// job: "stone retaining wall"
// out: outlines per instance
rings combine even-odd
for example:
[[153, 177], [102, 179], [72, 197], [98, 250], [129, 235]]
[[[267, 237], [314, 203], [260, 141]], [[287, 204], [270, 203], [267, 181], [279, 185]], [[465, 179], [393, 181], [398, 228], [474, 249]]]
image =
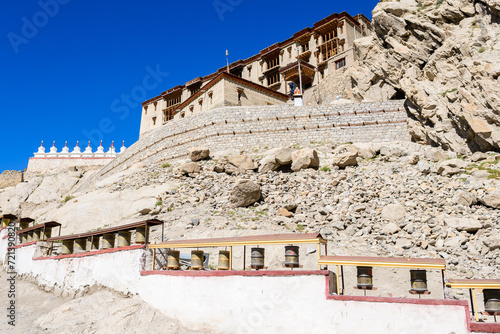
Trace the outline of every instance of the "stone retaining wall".
[[158, 129], [146, 135], [94, 176], [92, 181], [103, 176], [107, 176], [125, 169], [138, 162], [148, 163], [185, 156], [188, 148], [195, 146], [205, 146], [214, 151], [234, 148], [243, 150], [255, 147], [273, 147], [295, 145], [305, 146], [320, 142], [385, 142], [406, 140], [410, 139], [407, 129], [407, 118], [403, 99], [381, 103], [357, 103], [332, 106], [296, 107], [287, 105], [277, 106], [242, 107], [225, 107], [169, 122]]

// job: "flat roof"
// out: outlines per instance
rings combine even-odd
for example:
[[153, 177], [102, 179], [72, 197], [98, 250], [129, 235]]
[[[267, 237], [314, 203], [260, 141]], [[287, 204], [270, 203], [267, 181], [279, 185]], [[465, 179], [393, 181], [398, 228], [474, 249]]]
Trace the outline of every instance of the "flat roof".
[[311, 243], [326, 243], [326, 240], [322, 237], [320, 233], [289, 233], [287, 234], [282, 234], [260, 235], [253, 236], [233, 237], [202, 239], [180, 240], [167, 241], [157, 244], [149, 245], [149, 248], [187, 248], [210, 247], [218, 247], [242, 245], [254, 245], [277, 244], [288, 244]]
[[0, 216], [0, 218], [5, 219], [13, 220], [17, 219], [17, 216], [16, 216], [12, 214], [4, 214]]
[[156, 219], [150, 219], [152, 220], [147, 220], [139, 222], [128, 224], [113, 227], [99, 230], [95, 231], [77, 234], [63, 236], [53, 237], [46, 240], [49, 241], [53, 241], [68, 240], [84, 238], [91, 236], [101, 235], [120, 231], [124, 231], [134, 229], [141, 226], [150, 226], [159, 225], [163, 224], [163, 221]]
[[452, 288], [457, 288], [470, 289], [474, 288], [489, 289], [500, 289], [500, 279], [449, 279], [446, 285]]
[[53, 221], [49, 222], [47, 222], [35, 225], [18, 231], [17, 230], [17, 234], [23, 234], [30, 231], [40, 229], [46, 228], [50, 228], [54, 227], [61, 226], [61, 224]]
[[23, 217], [25, 218], [21, 218], [20, 221], [21, 222], [27, 222], [29, 223], [34, 221], [36, 220], [29, 217]]
[[438, 269], [444, 270], [447, 262], [443, 259], [419, 258], [402, 258], [380, 257], [343, 256], [321, 256], [318, 262], [319, 264], [330, 265], [368, 266], [375, 267], [394, 267], [415, 268]]

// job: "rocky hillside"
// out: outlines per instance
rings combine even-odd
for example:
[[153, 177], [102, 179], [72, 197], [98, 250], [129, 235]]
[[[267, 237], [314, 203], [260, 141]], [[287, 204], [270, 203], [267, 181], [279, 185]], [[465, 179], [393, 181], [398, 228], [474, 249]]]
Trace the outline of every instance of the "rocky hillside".
[[464, 155], [476, 151], [500, 150], [500, 1], [496, 0], [395, 0], [380, 2], [373, 11], [373, 36], [356, 40], [355, 47], [359, 62], [354, 66], [338, 72], [322, 85], [314, 89], [310, 101], [314, 103], [328, 103], [337, 95], [357, 101], [382, 101], [393, 98], [408, 97], [407, 109], [410, 119], [409, 124], [412, 137], [415, 142], [437, 145]]
[[79, 182], [93, 173], [73, 170], [54, 175], [32, 176], [26, 182], [0, 191], [0, 206], [3, 211], [7, 206], [16, 213], [35, 218], [39, 221], [56, 220], [63, 224], [63, 235], [151, 218], [158, 218], [167, 221], [166, 236], [171, 239], [287, 232], [320, 232], [331, 241], [331, 253], [339, 255], [359, 255], [446, 258], [451, 276], [483, 278], [500, 276], [500, 160], [499, 153], [491, 152], [462, 156], [436, 148], [406, 142], [389, 144], [348, 144], [340, 145], [311, 143], [310, 148], [257, 148], [243, 154], [239, 151], [208, 152], [204, 149], [192, 150], [190, 160], [165, 161], [145, 166], [140, 165], [110, 177], [95, 185], [93, 190], [85, 193], [72, 191]]

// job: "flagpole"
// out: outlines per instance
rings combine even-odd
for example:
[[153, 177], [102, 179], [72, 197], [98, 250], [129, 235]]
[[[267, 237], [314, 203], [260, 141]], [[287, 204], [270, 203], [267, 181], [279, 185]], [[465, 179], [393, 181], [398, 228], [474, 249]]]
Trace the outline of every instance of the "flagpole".
[[229, 73], [229, 64], [228, 55], [228, 51], [226, 48], [226, 53], [227, 67], [227, 73]]

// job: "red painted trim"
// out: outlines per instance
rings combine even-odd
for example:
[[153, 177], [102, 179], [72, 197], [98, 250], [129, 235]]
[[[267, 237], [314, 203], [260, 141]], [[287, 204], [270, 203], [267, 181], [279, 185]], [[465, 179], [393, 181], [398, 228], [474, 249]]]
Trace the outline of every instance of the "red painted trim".
[[0, 232], [7, 228], [8, 227], [2, 227], [1, 229], [0, 227]]
[[200, 277], [216, 277], [239, 276], [258, 276], [256, 277], [265, 276], [302, 276], [319, 275], [328, 276], [328, 271], [324, 270], [265, 270], [253, 271], [233, 270], [229, 271], [221, 270], [197, 271], [165, 270], [156, 270], [154, 271], [142, 271], [140, 276], [159, 275], [169, 276]]
[[75, 254], [71, 254], [63, 255], [48, 257], [41, 257], [35, 258], [32, 260], [42, 260], [57, 259], [74, 258], [78, 258], [98, 255], [102, 254], [111, 253], [122, 251], [132, 250], [139, 249], [145, 249], [145, 245], [135, 245], [133, 246], [126, 247], [107, 249], [101, 250], [93, 252], [86, 252]]
[[33, 245], [37, 243], [37, 241], [34, 241], [30, 242], [14, 246], [15, 247], [10, 247], [7, 249], [13, 249], [11, 248], [15, 249], [22, 248], [24, 247]]
[[333, 295], [326, 295], [328, 300], [350, 301], [371, 302], [396, 303], [409, 304], [434, 305], [444, 305], [463, 306], [468, 307], [468, 302], [464, 300], [457, 300], [435, 299], [426, 299], [406, 298], [386, 297], [364, 296]]
[[494, 333], [500, 333], [500, 323], [479, 323], [473, 322], [475, 323], [471, 323], [470, 328], [469, 326], [471, 332], [475, 332]]
[[8, 233], [7, 235], [3, 236], [2, 239], [5, 239], [9, 237]]

